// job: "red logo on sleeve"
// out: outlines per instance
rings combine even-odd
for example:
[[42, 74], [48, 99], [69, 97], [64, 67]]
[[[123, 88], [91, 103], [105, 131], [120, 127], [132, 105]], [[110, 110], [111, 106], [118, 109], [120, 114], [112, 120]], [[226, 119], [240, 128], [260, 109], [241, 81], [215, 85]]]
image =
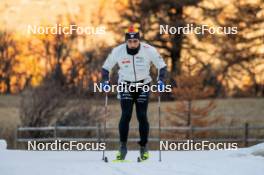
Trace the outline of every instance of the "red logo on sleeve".
[[145, 45], [142, 46], [145, 48], [149, 48], [149, 46]]
[[125, 64], [129, 64], [130, 62], [130, 60], [129, 59], [125, 59], [120, 63]]

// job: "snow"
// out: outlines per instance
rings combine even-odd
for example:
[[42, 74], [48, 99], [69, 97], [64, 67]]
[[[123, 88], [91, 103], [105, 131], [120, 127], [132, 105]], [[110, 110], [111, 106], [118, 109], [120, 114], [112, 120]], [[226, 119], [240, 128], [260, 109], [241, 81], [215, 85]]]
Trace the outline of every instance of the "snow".
[[2, 151], [6, 149], [7, 147], [6, 141], [4, 140], [0, 140], [0, 151]]
[[264, 143], [260, 144], [259, 144], [252, 147], [251, 148], [250, 150], [252, 155], [259, 156], [260, 156], [264, 157]]
[[[151, 151], [151, 156], [150, 160], [137, 164], [136, 159], [138, 155], [138, 151], [128, 151], [127, 159], [132, 161], [127, 163], [105, 163], [101, 160], [102, 156], [102, 152], [66, 151], [33, 151], [11, 150], [0, 151], [0, 174], [7, 175], [79, 175], [86, 175], [90, 174], [103, 175], [173, 175], [222, 175], [226, 174], [239, 175], [264, 175], [264, 157], [257, 155], [256, 157], [254, 153], [263, 151], [264, 147], [264, 144], [260, 144], [253, 147], [229, 151], [166, 151], [162, 152], [162, 162], [158, 162], [158, 151]], [[110, 160], [114, 158], [116, 152], [112, 151], [107, 151], [106, 154]], [[3, 142], [1, 140], [1, 148]]]

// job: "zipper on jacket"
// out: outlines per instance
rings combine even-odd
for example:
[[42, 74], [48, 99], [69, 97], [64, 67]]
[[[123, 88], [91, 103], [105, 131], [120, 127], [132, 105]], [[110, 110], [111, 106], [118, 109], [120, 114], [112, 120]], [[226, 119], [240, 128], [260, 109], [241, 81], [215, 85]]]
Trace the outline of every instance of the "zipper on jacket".
[[135, 83], [137, 81], [136, 74], [135, 65], [134, 58], [134, 54], [133, 57], [133, 67], [134, 71]]

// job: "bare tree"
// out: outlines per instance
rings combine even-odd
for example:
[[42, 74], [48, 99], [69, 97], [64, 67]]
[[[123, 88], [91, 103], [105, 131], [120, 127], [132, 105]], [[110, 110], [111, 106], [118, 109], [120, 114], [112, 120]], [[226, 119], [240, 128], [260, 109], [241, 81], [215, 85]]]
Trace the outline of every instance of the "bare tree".
[[47, 126], [51, 124], [54, 119], [55, 113], [57, 109], [64, 106], [66, 102], [66, 94], [61, 85], [57, 82], [52, 79], [46, 79], [40, 86], [33, 88], [31, 87], [26, 90], [21, 94], [20, 113], [21, 124], [24, 126], [33, 126], [35, 127], [40, 126]]
[[12, 33], [5, 31], [0, 31], [0, 83], [4, 84], [5, 86], [6, 87], [2, 89], [2, 93], [10, 94], [11, 92], [11, 76], [15, 75], [14, 66], [18, 63], [17, 56], [19, 53], [17, 43], [14, 39], [14, 37]]
[[[207, 99], [211, 97], [214, 93], [214, 88], [209, 86], [204, 86], [205, 75], [201, 74], [195, 70], [196, 65], [190, 63], [190, 59], [189, 57], [187, 63], [183, 66], [187, 69], [182, 70], [182, 74], [175, 77], [177, 85], [173, 90], [173, 94], [178, 100], [173, 107], [167, 107], [167, 110], [170, 115], [169, 119], [172, 124], [178, 126], [200, 126], [200, 127], [213, 125], [221, 120], [218, 118], [208, 118], [209, 113], [216, 107], [216, 105], [213, 99], [209, 99], [209, 101], [202, 104], [198, 104], [195, 102], [196, 100]], [[190, 133], [186, 133], [186, 138], [190, 137]], [[207, 133], [202, 133], [205, 134]]]

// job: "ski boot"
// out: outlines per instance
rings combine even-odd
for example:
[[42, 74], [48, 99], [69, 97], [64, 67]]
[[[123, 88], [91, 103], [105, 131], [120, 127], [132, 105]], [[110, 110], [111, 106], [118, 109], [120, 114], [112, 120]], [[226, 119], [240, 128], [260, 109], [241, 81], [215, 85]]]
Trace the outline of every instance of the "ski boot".
[[121, 142], [119, 150], [116, 155], [116, 160], [124, 160], [126, 156], [127, 152], [127, 148], [126, 143], [122, 142]]
[[138, 158], [138, 162], [144, 161], [148, 159], [149, 158], [149, 154], [148, 150], [146, 146], [141, 146], [140, 149], [140, 157]]

